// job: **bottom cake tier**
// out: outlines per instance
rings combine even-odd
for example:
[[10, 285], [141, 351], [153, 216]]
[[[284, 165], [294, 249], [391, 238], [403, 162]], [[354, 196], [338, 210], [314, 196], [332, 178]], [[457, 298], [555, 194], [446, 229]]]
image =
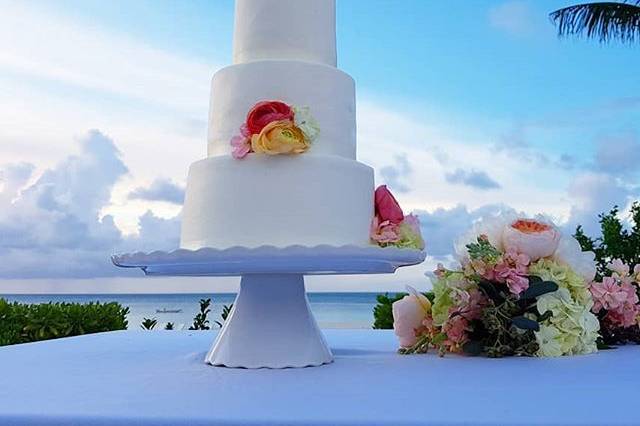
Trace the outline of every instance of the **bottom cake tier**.
[[314, 246], [324, 244], [337, 246], [348, 245], [368, 245], [370, 224], [374, 211], [374, 174], [372, 168], [356, 161], [334, 156], [281, 156], [271, 157], [252, 155], [240, 160], [227, 156], [211, 157], [192, 164], [189, 173], [182, 218], [181, 247], [191, 249], [206, 247], [225, 248], [235, 246], [256, 247], [264, 245], [283, 247], [293, 245]]

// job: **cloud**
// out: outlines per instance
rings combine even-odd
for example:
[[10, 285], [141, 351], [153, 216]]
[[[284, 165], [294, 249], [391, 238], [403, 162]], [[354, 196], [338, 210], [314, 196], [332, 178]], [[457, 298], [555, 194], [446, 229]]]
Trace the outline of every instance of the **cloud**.
[[413, 170], [406, 153], [405, 153], [394, 156], [394, 164], [385, 166], [380, 169], [380, 174], [385, 183], [393, 190], [401, 193], [410, 191], [410, 188], [406, 182], [406, 180], [410, 177]]
[[621, 135], [611, 135], [606, 137], [602, 137], [598, 140], [594, 159], [595, 163], [595, 168], [604, 172], [616, 175], [635, 174], [640, 172], [640, 142], [635, 132]]
[[176, 204], [183, 204], [185, 189], [168, 179], [158, 178], [153, 181], [149, 187], [139, 187], [130, 192], [128, 196], [129, 199], [137, 199], [151, 201], [163, 201]]
[[460, 184], [483, 190], [493, 189], [497, 189], [501, 187], [501, 185], [490, 177], [485, 171], [472, 170], [466, 171], [460, 168], [451, 173], [446, 173], [445, 178], [449, 183], [456, 184]]
[[533, 17], [534, 15], [528, 3], [524, 1], [508, 1], [490, 9], [488, 17], [492, 27], [503, 31], [509, 34], [519, 36], [533, 34], [534, 26]]
[[426, 241], [426, 249], [430, 256], [441, 257], [453, 254], [453, 242], [470, 228], [474, 222], [483, 217], [494, 215], [501, 213], [515, 212], [510, 206], [499, 204], [489, 204], [476, 209], [470, 209], [464, 205], [460, 204], [452, 208], [440, 208], [436, 209], [431, 212], [419, 211], [416, 212], [420, 219], [422, 233]]
[[615, 204], [625, 210], [631, 198], [640, 197], [640, 193], [635, 193], [629, 188], [624, 185], [617, 179], [609, 174], [601, 173], [585, 172], [576, 176], [568, 188], [568, 193], [573, 203], [569, 219], [565, 227], [572, 232], [577, 225], [582, 225], [588, 235], [599, 235], [600, 229], [598, 218], [599, 213], [608, 212]]
[[[125, 238], [115, 224], [112, 215], [100, 216], [101, 209], [110, 202], [112, 188], [116, 182], [128, 173], [119, 151], [112, 140], [97, 130], [93, 130], [77, 141], [80, 149], [78, 154], [69, 156], [54, 167], [44, 171], [32, 184], [20, 187], [19, 183], [25, 184], [33, 169], [28, 165], [9, 165], [4, 167], [1, 174], [5, 182], [0, 200], [0, 270], [0, 277], [8, 278], [109, 276], [127, 274], [111, 265], [109, 259], [111, 253], [132, 248], [141, 243], [140, 236], [148, 243], [154, 243], [154, 249], [168, 249], [177, 247], [177, 219], [168, 220], [154, 217], [150, 212], [141, 217], [139, 235]], [[12, 196], [5, 196], [7, 189]]]

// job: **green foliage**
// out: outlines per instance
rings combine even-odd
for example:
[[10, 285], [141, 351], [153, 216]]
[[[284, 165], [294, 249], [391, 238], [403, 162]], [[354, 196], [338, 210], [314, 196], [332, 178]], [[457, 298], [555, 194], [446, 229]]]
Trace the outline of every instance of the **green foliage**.
[[211, 299], [209, 298], [207, 299], [201, 299], [199, 303], [200, 303], [200, 311], [194, 318], [193, 325], [188, 330], [210, 330], [209, 324], [209, 320], [207, 318], [210, 311]]
[[147, 330], [153, 330], [157, 324], [157, 320], [155, 318], [151, 319], [147, 318], [143, 318], [143, 321], [141, 325], [141, 328]]
[[463, 350], [470, 355], [477, 355], [484, 352], [490, 357], [499, 357], [513, 355], [520, 355], [533, 356], [538, 350], [538, 345], [533, 333], [539, 330], [539, 324], [550, 317], [551, 312], [546, 312], [542, 315], [538, 313], [536, 305], [536, 297], [558, 290], [558, 284], [550, 281], [544, 281], [536, 276], [529, 276], [529, 287], [518, 297], [489, 281], [484, 280], [479, 283], [479, 287], [489, 300], [489, 304], [483, 309], [481, 319], [474, 321], [473, 326], [473, 332], [469, 334], [470, 341], [463, 346]]
[[392, 303], [396, 301], [402, 299], [407, 293], [397, 293], [390, 296], [387, 292], [383, 295], [376, 296], [377, 304], [373, 309], [374, 319], [373, 329], [393, 329]]
[[115, 302], [106, 303], [92, 302], [87, 304], [69, 303], [23, 304], [0, 299], [0, 346], [59, 338], [101, 332], [127, 329], [126, 317], [130, 310]]
[[604, 213], [599, 215], [599, 220], [601, 228], [601, 236], [594, 238], [587, 236], [581, 226], [578, 226], [574, 235], [580, 244], [583, 250], [593, 251], [596, 256], [599, 278], [607, 274], [606, 265], [614, 259], [620, 259], [632, 268], [636, 265], [640, 263], [640, 202], [637, 201], [632, 204], [628, 218], [630, 226], [625, 226], [619, 216], [619, 210], [617, 206], [614, 206], [609, 213]]
[[[377, 295], [377, 304], [373, 310], [374, 320], [373, 329], [393, 329], [393, 323], [392, 304], [396, 301], [401, 299], [408, 294], [406, 293], [396, 293], [392, 295], [386, 293], [382, 295]], [[423, 294], [433, 303], [434, 295], [431, 291]]]
[[174, 330], [174, 323], [172, 322], [168, 322], [165, 326], [165, 330]]
[[479, 236], [476, 243], [471, 243], [466, 245], [470, 258], [476, 260], [481, 260], [485, 262], [490, 264], [495, 262], [501, 255], [500, 251], [491, 245], [491, 244], [487, 238], [483, 236]]
[[217, 321], [219, 320], [214, 321], [220, 328], [222, 327], [224, 323], [227, 319], [230, 313], [233, 306], [233, 304], [229, 304], [231, 305], [223, 305], [221, 316], [222, 321]]

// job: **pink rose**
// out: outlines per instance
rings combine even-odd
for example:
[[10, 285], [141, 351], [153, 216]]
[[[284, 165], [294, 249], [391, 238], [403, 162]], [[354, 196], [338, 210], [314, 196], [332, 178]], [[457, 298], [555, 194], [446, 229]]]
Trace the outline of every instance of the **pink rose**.
[[381, 221], [390, 221], [391, 223], [398, 224], [404, 220], [404, 214], [397, 201], [392, 194], [387, 188], [386, 185], [380, 185], [375, 191], [375, 212]]
[[505, 251], [514, 251], [520, 254], [526, 254], [532, 263], [539, 259], [553, 255], [558, 247], [561, 235], [559, 231], [551, 224], [532, 219], [518, 219], [506, 226], [503, 233], [503, 244]]
[[256, 104], [249, 112], [246, 119], [246, 128], [250, 136], [251, 135], [259, 134], [265, 126], [274, 121], [293, 120], [294, 114], [292, 108], [288, 105], [279, 101], [264, 101]]
[[393, 303], [392, 308], [393, 317], [394, 321], [393, 325], [395, 333], [399, 339], [400, 347], [412, 347], [417, 341], [417, 331], [423, 327], [423, 322], [428, 316], [431, 310], [431, 303], [426, 297], [409, 287], [410, 294]]

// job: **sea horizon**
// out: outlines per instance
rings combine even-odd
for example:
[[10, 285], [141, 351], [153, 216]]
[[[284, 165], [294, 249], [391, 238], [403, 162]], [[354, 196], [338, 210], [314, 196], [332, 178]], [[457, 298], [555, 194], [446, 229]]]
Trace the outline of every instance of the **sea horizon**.
[[[0, 294], [0, 297], [12, 302], [29, 303], [67, 302], [86, 303], [94, 301], [105, 302], [117, 302], [129, 308], [130, 312], [127, 316], [129, 330], [141, 329], [141, 323], [146, 318], [158, 320], [157, 329], [163, 329], [168, 322], [173, 322], [175, 329], [188, 329], [199, 309], [199, 300], [208, 298], [212, 300], [209, 317], [211, 329], [217, 328], [215, 321], [221, 321], [222, 306], [232, 304], [237, 293], [231, 292], [199, 292], [195, 293], [99, 293], [37, 294]], [[385, 292], [314, 292], [307, 292], [311, 309], [320, 327], [330, 329], [364, 329], [371, 328], [373, 324], [373, 309], [376, 304], [376, 296]]]

